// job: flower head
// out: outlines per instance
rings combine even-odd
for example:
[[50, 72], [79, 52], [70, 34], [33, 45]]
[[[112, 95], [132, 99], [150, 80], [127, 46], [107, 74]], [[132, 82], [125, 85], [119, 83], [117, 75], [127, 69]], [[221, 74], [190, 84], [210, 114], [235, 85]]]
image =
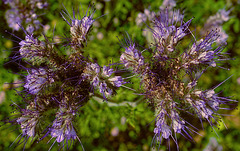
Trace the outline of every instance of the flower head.
[[[30, 137], [43, 139], [48, 135], [55, 139], [55, 142], [62, 144], [62, 148], [69, 145], [76, 139], [80, 140], [77, 135], [76, 129], [74, 125], [75, 119], [79, 113], [80, 109], [88, 102], [91, 96], [97, 96], [106, 100], [109, 97], [115, 94], [117, 89], [125, 83], [120, 75], [114, 75], [118, 71], [112, 67], [116, 64], [101, 66], [89, 57], [85, 57], [82, 52], [84, 44], [87, 40], [87, 36], [94, 21], [93, 16], [94, 12], [86, 13], [86, 15], [78, 20], [74, 14], [72, 19], [67, 12], [63, 12], [62, 15], [65, 20], [70, 26], [71, 42], [72, 47], [69, 49], [74, 51], [69, 54], [64, 54], [60, 53], [58, 47], [62, 43], [56, 43], [52, 42], [43, 34], [44, 40], [33, 37], [34, 30], [30, 25], [27, 32], [21, 25], [21, 27], [26, 35], [24, 40], [19, 41], [20, 50], [19, 48], [20, 58], [18, 55], [16, 59], [23, 59], [27, 64], [27, 66], [22, 66], [27, 72], [24, 82], [24, 91], [18, 92], [23, 99], [23, 103], [26, 104], [26, 109], [19, 108], [18, 118], [14, 122], [21, 126], [23, 136], [27, 138], [26, 142]], [[55, 113], [55, 119], [50, 118], [54, 115]], [[38, 7], [42, 7], [39, 1]], [[101, 92], [99, 96], [96, 91]], [[36, 14], [32, 14], [35, 19]], [[35, 2], [31, 1], [31, 4]]]
[[91, 13], [89, 10], [89, 12], [90, 12], [88, 16], [88, 12], [87, 10], [86, 14], [80, 19], [76, 18], [75, 13], [75, 11], [73, 11], [73, 17], [71, 17], [69, 13], [64, 11], [61, 14], [63, 18], [70, 26], [71, 40], [70, 45], [74, 48], [80, 48], [84, 46], [84, 44], [87, 40], [87, 36], [92, 25], [95, 20], [94, 21], [93, 16], [95, 11], [93, 8]]
[[125, 52], [120, 56], [120, 60], [124, 65], [124, 66], [128, 68], [132, 68], [136, 73], [142, 72], [143, 69], [142, 68], [144, 64], [144, 58], [141, 53], [136, 47], [135, 45], [131, 40], [127, 34], [128, 38], [125, 39], [125, 43], [126, 43], [125, 45], [123, 40], [122, 43], [122, 44], [125, 49]]
[[25, 40], [23, 40], [18, 44], [21, 46], [19, 50], [21, 57], [31, 62], [41, 62], [45, 60], [44, 57], [46, 57], [48, 53], [48, 51], [51, 47], [50, 45], [46, 45], [43, 41], [39, 41], [39, 40], [34, 38], [33, 35], [34, 34], [28, 34], [25, 36]]
[[[140, 77], [143, 85], [143, 93], [150, 104], [154, 106], [156, 116], [155, 120], [156, 122], [154, 132], [154, 140], [161, 143], [162, 139], [168, 139], [172, 138], [177, 144], [177, 138], [173, 133], [179, 133], [192, 140], [190, 133], [197, 133], [194, 125], [187, 118], [181, 115], [186, 113], [198, 117], [200, 121], [205, 120], [213, 127], [221, 117], [215, 112], [219, 110], [221, 104], [228, 104], [235, 101], [224, 97], [220, 97], [215, 93], [214, 89], [204, 91], [198, 88], [197, 81], [206, 69], [217, 67], [218, 63], [224, 60], [226, 57], [224, 53], [222, 53], [223, 47], [222, 45], [215, 45], [219, 37], [219, 33], [217, 30], [213, 30], [200, 40], [195, 39], [188, 49], [182, 51], [180, 41], [184, 40], [191, 32], [189, 28], [192, 19], [185, 22], [182, 15], [179, 10], [173, 11], [165, 9], [155, 16], [155, 20], [152, 21], [153, 27], [149, 27], [155, 42], [148, 48], [143, 51], [136, 49], [135, 44], [130, 39], [125, 37], [126, 45], [122, 45], [126, 51], [122, 53], [120, 60], [124, 66]], [[144, 56], [144, 51], [149, 51], [148, 56]], [[202, 74], [195, 74], [199, 72]]]
[[157, 53], [165, 53], [174, 51], [174, 49], [181, 39], [188, 34], [188, 27], [191, 21], [192, 20], [190, 20], [185, 23], [183, 21], [183, 16], [180, 12], [179, 10], [171, 12], [167, 11], [169, 10], [165, 10], [161, 12], [159, 16], [156, 16], [156, 18], [153, 23], [153, 29], [151, 29], [152, 31], [155, 43], [156, 43]]

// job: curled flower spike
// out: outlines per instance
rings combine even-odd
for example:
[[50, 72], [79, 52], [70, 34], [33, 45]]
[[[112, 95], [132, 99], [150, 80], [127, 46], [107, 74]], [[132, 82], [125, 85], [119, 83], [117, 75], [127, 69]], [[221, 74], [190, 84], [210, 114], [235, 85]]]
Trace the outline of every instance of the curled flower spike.
[[[76, 131], [74, 129], [72, 124], [73, 116], [75, 114], [64, 112], [59, 112], [61, 113], [57, 113], [57, 117], [56, 118], [53, 122], [53, 124], [51, 130], [51, 135], [53, 138], [56, 137], [56, 141], [59, 143], [66, 139], [67, 140], [72, 139], [76, 139], [77, 137]], [[63, 116], [65, 117], [64, 119], [62, 118]]]
[[37, 111], [32, 110], [28, 109], [24, 109], [26, 110], [21, 110], [23, 111], [22, 116], [17, 119], [17, 123], [21, 125], [22, 133], [24, 136], [27, 135], [30, 137], [35, 137], [36, 133], [36, 128], [38, 121], [40, 118], [40, 113]]
[[182, 38], [188, 34], [188, 27], [191, 21], [192, 20], [190, 20], [183, 24], [183, 16], [179, 11], [173, 11], [171, 15], [166, 9], [165, 11], [161, 12], [159, 16], [156, 16], [155, 20], [153, 21], [154, 27], [153, 25], [153, 29], [151, 29], [156, 44], [157, 52], [155, 53], [159, 53], [163, 55], [173, 51], [178, 43]]
[[159, 116], [156, 121], [157, 121], [156, 124], [156, 129], [155, 127], [154, 132], [159, 142], [160, 139], [161, 141], [161, 137], [166, 138], [164, 139], [168, 139], [171, 134], [172, 136], [172, 133], [169, 127], [166, 123], [164, 116], [164, 113], [161, 114], [161, 113], [157, 116]]
[[122, 45], [125, 49], [125, 51], [120, 57], [120, 61], [123, 63], [125, 67], [133, 69], [136, 73], [144, 72], [142, 68], [144, 64], [144, 59], [140, 51], [136, 48], [134, 43], [131, 40], [128, 34], [126, 38], [125, 36], [125, 41], [122, 41]]
[[[53, 122], [53, 124], [49, 131], [51, 134], [52, 138], [56, 138], [56, 139], [53, 144], [57, 141], [59, 143], [64, 142], [64, 143], [61, 148], [65, 146], [64, 145], [68, 144], [69, 139], [70, 140], [73, 140], [78, 139], [81, 145], [83, 144], [81, 142], [72, 123], [73, 121], [74, 116], [76, 113], [70, 109], [68, 108], [69, 109], [64, 108], [60, 108], [60, 111], [57, 113], [56, 118]], [[82, 145], [83, 151], [84, 149]]]
[[101, 67], [96, 63], [88, 63], [84, 71], [84, 72], [83, 76], [89, 80], [91, 81], [91, 83], [94, 88], [95, 89], [99, 89], [99, 91], [103, 96], [106, 100], [106, 97], [113, 95], [115, 93], [115, 89], [126, 83], [127, 82], [124, 82], [121, 76], [112, 76], [112, 75], [114, 72], [112, 68], [109, 67], [111, 66], [105, 66]]
[[[6, 120], [5, 122], [15, 124], [19, 124], [22, 132], [15, 140], [11, 145], [10, 148], [14, 143], [16, 140], [17, 142], [16, 146], [17, 145], [24, 144], [23, 151], [25, 148], [26, 144], [30, 137], [34, 138], [35, 137], [39, 136], [39, 131], [42, 127], [42, 122], [44, 110], [45, 109], [43, 104], [42, 102], [42, 106], [35, 106], [37, 105], [33, 102], [31, 102], [24, 108], [21, 107], [15, 103], [12, 104], [19, 109], [19, 113], [15, 114]], [[26, 99], [25, 101], [27, 101]]]
[[77, 40], [79, 44], [83, 42], [81, 41], [86, 41], [86, 36], [89, 30], [92, 25], [92, 24], [94, 21], [92, 17], [93, 16], [88, 16], [84, 17], [80, 20], [74, 20], [72, 21], [72, 25], [70, 29], [71, 34], [73, 39], [76, 39]]
[[[91, 28], [94, 21], [93, 16], [95, 12], [95, 11], [92, 7], [92, 13], [91, 11], [87, 11], [85, 15], [79, 19], [77, 17], [74, 10], [73, 11], [73, 17], [66, 11], [62, 11], [61, 16], [62, 14], [63, 19], [68, 23], [70, 27], [71, 39], [70, 45], [74, 48], [80, 48], [84, 47], [84, 44], [87, 40], [87, 35], [90, 29]], [[88, 14], [89, 12], [89, 16]]]
[[28, 74], [26, 78], [26, 84], [23, 86], [30, 91], [28, 92], [32, 94], [36, 94], [40, 91], [44, 84], [50, 84], [54, 82], [54, 80], [45, 69], [41, 68], [38, 70], [33, 69], [32, 68], [31, 73]]
[[[203, 65], [208, 66], [216, 67], [216, 63], [219, 62], [223, 61], [224, 56], [225, 57], [221, 52], [223, 50], [224, 46], [220, 45], [221, 46], [212, 47], [212, 46], [216, 41], [217, 43], [218, 36], [219, 38], [218, 31], [214, 30], [209, 33], [208, 34], [204, 39], [200, 39], [199, 41], [194, 42], [192, 46], [189, 51], [186, 52], [183, 56], [184, 60], [186, 60], [184, 64], [183, 65], [184, 68], [191, 68], [194, 66], [198, 67], [198, 68]], [[228, 59], [224, 59], [226, 60]]]
[[27, 35], [25, 36], [25, 40], [23, 40], [18, 44], [21, 46], [19, 50], [21, 57], [22, 58], [26, 59], [26, 60], [35, 64], [46, 62], [48, 60], [47, 57], [49, 57], [50, 54], [52, 50], [52, 45], [39, 40], [33, 37], [33, 34], [29, 34], [25, 31]]

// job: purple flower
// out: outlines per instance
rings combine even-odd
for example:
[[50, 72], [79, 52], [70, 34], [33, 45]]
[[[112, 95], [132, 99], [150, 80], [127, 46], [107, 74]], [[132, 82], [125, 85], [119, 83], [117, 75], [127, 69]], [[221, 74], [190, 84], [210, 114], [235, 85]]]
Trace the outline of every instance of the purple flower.
[[[46, 57], [48, 57], [49, 54], [52, 50], [52, 45], [50, 44], [46, 45], [45, 42], [39, 40], [33, 37], [33, 34], [28, 35], [28, 33], [25, 37], [25, 40], [23, 40], [18, 44], [21, 46], [19, 50], [21, 57], [33, 63], [37, 63], [44, 62], [48, 60]], [[28, 30], [32, 31], [31, 26]]]
[[[70, 26], [71, 42], [71, 48], [72, 52], [65, 54], [60, 53], [58, 48], [62, 43], [53, 43], [43, 34], [44, 40], [39, 39], [34, 37], [33, 34], [36, 26], [31, 26], [31, 23], [26, 30], [21, 25], [21, 27], [26, 35], [24, 40], [19, 41], [20, 48], [19, 51], [20, 55], [13, 59], [23, 59], [27, 66], [21, 66], [28, 72], [23, 83], [24, 91], [18, 92], [26, 105], [26, 109], [20, 109], [17, 119], [13, 122], [21, 126], [22, 131], [26, 141], [31, 137], [35, 139], [40, 137], [40, 141], [49, 135], [55, 140], [52, 147], [56, 141], [61, 145], [61, 149], [69, 145], [77, 138], [81, 144], [74, 126], [75, 118], [79, 115], [80, 108], [89, 101], [91, 96], [105, 98], [114, 95], [119, 87], [125, 83], [120, 75], [116, 76], [114, 75], [119, 73], [113, 66], [114, 64], [101, 67], [101, 66], [90, 58], [83, 55], [83, 43], [87, 42], [87, 36], [94, 21], [93, 17], [94, 13], [87, 12], [85, 16], [80, 19], [75, 18], [75, 11], [72, 19], [67, 12], [63, 12], [63, 17]], [[26, 22], [38, 24], [40, 23], [37, 19], [37, 14], [33, 12], [31, 16], [27, 16]], [[37, 2], [39, 8], [42, 8], [42, 1], [29, 1], [28, 5], [33, 6], [33, 8]], [[55, 111], [56, 115], [54, 121], [50, 118]], [[102, 93], [99, 96], [95, 91]], [[46, 135], [42, 136], [43, 132]], [[67, 46], [63, 44], [62, 46]]]
[[87, 65], [84, 73], [83, 76], [89, 80], [90, 80], [93, 86], [96, 87], [99, 85], [99, 77], [98, 77], [100, 73], [100, 66], [96, 63], [87, 63]]
[[15, 0], [3, 0], [4, 4], [9, 4], [13, 2]]
[[110, 77], [112, 75], [113, 71], [113, 69], [108, 66], [103, 66], [103, 76]]
[[182, 121], [179, 115], [176, 111], [177, 110], [172, 110], [171, 112], [172, 126], [173, 129], [175, 133], [181, 133], [181, 128], [182, 130], [185, 126], [185, 122], [183, 119]]
[[92, 81], [92, 85], [95, 87], [98, 87], [100, 82], [98, 76], [95, 76]]
[[127, 38], [125, 38], [125, 40], [126, 44], [125, 44], [122, 42], [123, 47], [125, 48], [125, 52], [120, 56], [120, 60], [124, 65], [124, 66], [128, 68], [132, 68], [136, 73], [138, 73], [142, 72], [143, 69], [142, 68], [144, 64], [144, 58], [141, 53], [138, 49], [136, 49], [135, 45], [131, 40], [129, 37]]
[[174, 8], [176, 5], [176, 1], [174, 0], [164, 0], [161, 6], [160, 7], [161, 10], [165, 10], [166, 8], [170, 10]]
[[165, 115], [162, 111], [158, 116], [156, 122], [156, 127], [154, 129], [155, 136], [156, 136], [158, 140], [161, 140], [161, 136], [162, 137], [166, 139], [170, 138], [168, 137], [172, 135], [172, 133], [169, 126], [167, 125], [164, 117]]
[[14, 9], [7, 10], [6, 15], [5, 13], [5, 17], [7, 20], [8, 26], [14, 30], [18, 31], [20, 28], [20, 26], [19, 26], [22, 22], [21, 16], [19, 16], [19, 12], [18, 10], [13, 8]]
[[119, 87], [126, 83], [125, 80], [124, 82], [121, 76], [116, 76], [109, 79], [109, 81], [113, 83], [114, 86]]
[[61, 108], [59, 112], [57, 113], [56, 118], [53, 122], [52, 128], [50, 129], [52, 138], [56, 138], [56, 141], [59, 143], [65, 140], [67, 141], [71, 139], [75, 139], [78, 138], [77, 134], [72, 124], [73, 117], [74, 113], [68, 111], [70, 111], [69, 109], [65, 109]]
[[27, 76], [26, 80], [26, 84], [23, 86], [30, 91], [28, 92], [32, 94], [36, 94], [40, 91], [44, 84], [49, 83], [49, 84], [54, 82], [54, 79], [53, 78], [49, 76], [49, 74], [45, 69], [41, 68], [38, 70], [32, 69], [31, 71]]
[[146, 23], [148, 19], [148, 21], [150, 21], [154, 18], [155, 14], [156, 13], [149, 11], [151, 10], [145, 9], [144, 8], [144, 13], [139, 13], [137, 17], [136, 18], [136, 24], [138, 25], [142, 25], [142, 23]]
[[[56, 121], [54, 121], [53, 126], [53, 128], [51, 132], [51, 135], [53, 138], [56, 137], [56, 141], [59, 143], [66, 139], [66, 140], [75, 139], [77, 138], [77, 135], [75, 130], [74, 129], [74, 128], [71, 123], [67, 123], [64, 128], [61, 124], [63, 123], [59, 123]], [[62, 128], [59, 128], [60, 127]]]
[[46, 2], [42, 2], [37, 0], [36, 3], [37, 8], [40, 9], [46, 8], [48, 5], [48, 3]]
[[41, 105], [37, 106], [36, 105], [34, 102], [32, 102], [27, 105], [26, 109], [21, 108], [18, 106], [20, 110], [19, 114], [15, 114], [15, 116], [18, 116], [18, 118], [14, 120], [14, 121], [20, 125], [21, 125], [22, 135], [26, 137], [24, 140], [25, 142], [26, 143], [29, 137], [35, 137], [37, 134], [41, 124], [42, 114], [44, 110], [43, 103]]
[[223, 46], [222, 45], [213, 47], [211, 46], [217, 41], [218, 35], [218, 31], [211, 31], [204, 39], [200, 39], [199, 41], [194, 42], [192, 46], [189, 51], [184, 54], [183, 57], [186, 61], [187, 60], [183, 65], [183, 67], [187, 68], [191, 68], [194, 64], [197, 67], [204, 65], [214, 67], [216, 67], [216, 63], [222, 61], [223, 55], [221, 52], [223, 50]]
[[94, 89], [98, 89], [99, 91], [104, 97], [106, 99], [105, 97], [111, 96], [115, 92], [114, 87], [119, 87], [127, 82], [124, 82], [121, 76], [112, 76], [112, 75], [114, 72], [114, 70], [108, 66], [105, 66], [101, 67], [96, 63], [87, 63], [87, 65], [84, 71], [83, 76], [89, 80], [94, 88]]
[[[215, 93], [213, 89], [209, 90], [203, 91], [198, 88], [197, 81], [207, 68], [213, 67], [211, 68], [217, 67], [217, 64], [223, 60], [228, 60], [223, 52], [222, 54], [223, 46], [215, 45], [220, 33], [216, 30], [211, 31], [203, 38], [197, 41], [195, 36], [192, 44], [187, 50], [182, 51], [179, 44], [189, 33], [192, 33], [189, 28], [192, 19], [185, 22], [182, 15], [178, 10], [174, 11], [164, 9], [153, 21], [153, 27], [149, 28], [154, 39], [154, 43], [148, 48], [143, 49], [142, 51], [135, 48], [135, 44], [129, 38], [125, 38], [125, 45], [123, 45], [125, 52], [122, 53], [120, 59], [124, 66], [135, 74], [139, 75], [143, 90], [143, 94], [151, 105], [153, 105], [156, 113], [154, 135], [154, 140], [161, 143], [162, 139], [168, 139], [172, 138], [177, 146], [177, 137], [172, 133], [179, 133], [191, 140], [193, 139], [190, 134], [193, 132], [198, 134], [192, 122], [182, 115], [185, 113], [198, 117], [200, 121], [206, 120], [213, 127], [220, 117], [216, 112], [220, 108], [221, 104], [229, 104], [236, 101], [224, 97], [220, 97]], [[147, 56], [144, 55], [143, 51], [146, 51]], [[115, 81], [121, 81], [120, 79]]]
[[147, 16], [143, 13], [139, 13], [136, 19], [136, 23], [137, 25], [141, 25], [142, 23], [147, 21]]
[[73, 11], [73, 17], [66, 11], [62, 11], [61, 16], [62, 14], [63, 19], [68, 23], [70, 27], [71, 39], [70, 45], [75, 48], [79, 48], [83, 47], [84, 42], [88, 41], [87, 40], [87, 36], [90, 29], [94, 21], [93, 17], [95, 10], [91, 10], [94, 12], [90, 12], [88, 16], [88, 12], [85, 13], [87, 14], [80, 19], [76, 18], [75, 13], [75, 11]]
[[30, 137], [35, 137], [36, 133], [36, 126], [38, 122], [40, 114], [37, 111], [33, 111], [26, 109], [24, 111], [23, 109], [23, 113], [22, 116], [17, 119], [17, 123], [21, 125], [22, 133], [24, 136], [27, 135]]
[[113, 91], [111, 88], [109, 88], [105, 82], [101, 82], [99, 86], [99, 91], [105, 98], [105, 95], [108, 96], [112, 95]]
[[88, 32], [94, 21], [92, 17], [93, 17], [93, 13], [91, 16], [86, 16], [84, 17], [80, 20], [74, 19], [76, 20], [72, 20], [72, 22], [70, 30], [71, 34], [73, 37], [77, 37], [80, 44], [82, 40], [83, 41], [87, 40], [86, 39], [86, 36]]
[[[192, 20], [190, 20], [183, 24], [183, 16], [179, 11], [173, 11], [171, 15], [168, 11], [169, 10], [164, 10], [166, 11], [162, 11], [159, 16], [155, 17], [155, 20], [153, 21], [154, 27], [153, 25], [153, 29], [149, 29], [152, 31], [158, 52], [156, 52], [161, 54], [165, 52], [166, 51], [170, 51], [170, 52], [174, 51], [175, 48], [177, 44], [182, 38], [188, 34], [188, 27], [191, 21]], [[180, 23], [179, 27], [175, 25], [178, 23]]]

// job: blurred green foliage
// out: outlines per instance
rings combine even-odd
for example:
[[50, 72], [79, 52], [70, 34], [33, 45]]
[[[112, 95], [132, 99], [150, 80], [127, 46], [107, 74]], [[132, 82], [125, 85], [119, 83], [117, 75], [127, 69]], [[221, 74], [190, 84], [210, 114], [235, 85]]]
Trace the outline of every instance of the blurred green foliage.
[[[154, 123], [154, 114], [151, 108], [142, 97], [134, 94], [134, 91], [123, 88], [118, 89], [118, 95], [112, 98], [113, 102], [119, 103], [124, 102], [129, 102], [124, 105], [111, 105], [107, 103], [99, 103], [99, 101], [92, 99], [83, 107], [76, 122], [77, 130], [85, 150], [97, 151], [116, 150], [122, 151], [129, 150], [151, 150], [151, 143], [153, 135]], [[128, 32], [130, 36], [142, 46], [148, 47], [146, 40], [142, 35], [142, 29], [136, 25], [135, 19], [138, 13], [143, 12], [145, 8], [149, 8], [154, 11], [158, 11], [162, 1], [148, 0], [123, 0], [119, 1], [111, 0], [89, 1], [85, 0], [79, 1], [49, 0], [49, 8], [41, 17], [44, 25], [48, 24], [51, 28], [45, 33], [47, 37], [52, 37], [54, 32], [54, 37], [64, 37], [64, 34], [69, 35], [69, 27], [60, 16], [60, 11], [66, 7], [70, 14], [72, 14], [72, 9], [79, 9], [82, 16], [85, 14], [90, 4], [94, 4], [96, 8], [96, 12], [94, 16], [96, 19], [86, 50], [86, 54], [97, 61], [101, 66], [112, 62], [119, 62], [120, 52], [124, 50], [122, 49], [118, 38], [123, 38], [123, 33]], [[198, 33], [209, 16], [215, 15], [218, 10], [223, 8], [232, 9], [230, 14], [231, 18], [223, 27], [226, 32], [229, 36], [225, 50], [233, 60], [227, 61], [225, 67], [231, 70], [209, 70], [201, 77], [199, 85], [204, 89], [208, 89], [217, 85], [233, 74], [230, 79], [217, 88], [218, 93], [223, 90], [222, 96], [232, 96], [233, 99], [240, 100], [240, 37], [239, 39], [240, 31], [240, 7], [239, 0], [221, 0], [217, 1], [213, 0], [204, 1], [192, 0], [179, 0], [176, 7], [185, 12], [185, 19], [187, 20], [194, 17], [190, 28]], [[222, 123], [216, 131], [219, 138], [207, 123], [203, 125], [207, 128], [198, 132], [203, 136], [193, 135], [195, 142], [190, 142], [182, 136], [178, 136], [180, 150], [185, 151], [190, 150], [194, 151], [203, 150], [208, 146], [212, 137], [216, 139], [218, 144], [223, 150], [240, 151], [240, 113], [238, 109], [231, 111], [219, 111], [224, 114], [233, 115], [224, 117], [224, 121], [228, 129]], [[12, 88], [16, 87], [16, 84], [5, 84], [8, 83], [14, 83], [19, 80], [22, 80], [21, 76], [11, 73], [20, 71], [16, 64], [8, 63], [8, 57], [12, 55], [11, 51], [18, 51], [14, 47], [18, 46], [18, 42], [14, 42], [8, 39], [17, 40], [4, 30], [6, 30], [11, 33], [13, 31], [7, 27], [6, 19], [0, 23], [0, 34], [6, 38], [1, 38], [0, 45], [0, 92], [5, 94], [0, 96], [0, 120], [12, 115], [12, 109], [10, 105], [20, 99], [21, 99]], [[4, 125], [0, 130], [0, 150], [22, 150], [23, 144], [14, 149], [14, 145], [8, 148], [22, 131], [8, 125]], [[54, 140], [51, 141], [46, 145], [50, 137], [48, 137], [40, 142], [33, 140], [26, 145], [25, 150], [37, 151], [38, 150], [48, 150]], [[8, 8], [0, 1], [0, 17], [4, 19], [4, 13]], [[139, 80], [132, 78], [131, 82], [135, 83], [131, 87], [137, 90], [139, 89]], [[71, 150], [82, 150], [81, 146], [78, 141], [71, 146]], [[24, 40], [24, 35], [21, 31], [12, 33]], [[166, 150], [168, 143], [163, 141], [161, 149]], [[170, 141], [172, 150], [176, 149], [174, 143]], [[59, 147], [55, 144], [52, 150], [56, 151]], [[136, 107], [132, 107], [131, 103], [135, 103]]]

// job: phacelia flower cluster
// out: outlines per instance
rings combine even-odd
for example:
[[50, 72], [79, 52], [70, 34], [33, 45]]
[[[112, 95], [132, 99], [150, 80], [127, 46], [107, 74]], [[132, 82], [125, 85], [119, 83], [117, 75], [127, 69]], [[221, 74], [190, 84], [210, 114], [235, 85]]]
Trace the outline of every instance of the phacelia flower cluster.
[[87, 41], [87, 36], [94, 21], [93, 17], [94, 13], [93, 9], [90, 10], [90, 15], [86, 15], [79, 19], [73, 16], [73, 18], [64, 16], [69, 13], [64, 11], [63, 12], [63, 17], [70, 26], [70, 37], [67, 39], [71, 47], [67, 47], [72, 50], [69, 55], [60, 54], [57, 49], [59, 44], [52, 42], [45, 36], [45, 40], [40, 40], [31, 33], [24, 31], [26, 34], [25, 39], [20, 42], [19, 56], [17, 57], [27, 62], [28, 66], [23, 68], [27, 71], [23, 86], [25, 89], [18, 93], [23, 96], [23, 100], [26, 104], [26, 108], [19, 107], [19, 111], [16, 118], [9, 122], [21, 125], [22, 137], [26, 141], [31, 137], [35, 137], [41, 140], [50, 135], [55, 141], [53, 142], [61, 143], [62, 147], [69, 143], [67, 142], [78, 139], [81, 144], [81, 142], [74, 124], [81, 108], [83, 106], [89, 101], [90, 97], [99, 92], [104, 100], [116, 93], [117, 88], [124, 84], [125, 84], [121, 76], [115, 76], [116, 70], [113, 68], [114, 64], [101, 67], [100, 65], [89, 58], [83, 55], [83, 47], [85, 51], [87, 46], [83, 44]]
[[[227, 105], [235, 101], [227, 97], [218, 96], [220, 95], [215, 92], [215, 88], [208, 90], [203, 90], [197, 86], [197, 82], [201, 75], [209, 68], [214, 68], [219, 67], [219, 63], [223, 63], [224, 60], [228, 60], [226, 54], [222, 52], [224, 46], [216, 44], [220, 33], [216, 29], [208, 32], [205, 36], [198, 40], [194, 36], [187, 49], [181, 47], [183, 46], [179, 43], [192, 36], [189, 27], [192, 20], [184, 21], [183, 16], [179, 10], [170, 11], [166, 9], [158, 13], [152, 21], [152, 26], [148, 28], [151, 32], [154, 42], [149, 48], [142, 50], [128, 36], [121, 42], [125, 50], [121, 55], [120, 60], [125, 67], [141, 78], [143, 93], [150, 104], [154, 106], [156, 118], [155, 119], [155, 124], [153, 144], [161, 144], [162, 141], [172, 139], [177, 145], [177, 138], [174, 134], [179, 133], [192, 141], [192, 136], [189, 134], [197, 133], [197, 130], [192, 122], [187, 119], [184, 115], [188, 114], [189, 116], [198, 117], [200, 122], [207, 121], [213, 127], [217, 124], [219, 119], [221, 118], [217, 112], [221, 107], [222, 104]], [[145, 55], [144, 55], [146, 51], [150, 51]]]
[[39, 18], [38, 11], [47, 8], [48, 4], [45, 0], [24, 0], [22, 1], [18, 0], [3, 0], [4, 4], [8, 4], [10, 7], [10, 9], [6, 11], [5, 16], [6, 19], [9, 27], [16, 31], [19, 31], [20, 29], [20, 25], [26, 28], [26, 30], [30, 33], [37, 30], [42, 26], [38, 18]]
[[[69, 26], [69, 37], [65, 36], [61, 42], [57, 43], [51, 41], [44, 35], [42, 40], [34, 35], [34, 31], [38, 30], [40, 23], [36, 14], [36, 9], [42, 9], [47, 7], [47, 2], [40, 0], [26, 1], [25, 6], [19, 0], [2, 0], [7, 4], [12, 8], [6, 12], [6, 18], [9, 25], [14, 30], [24, 29], [25, 37], [19, 43], [19, 51], [18, 56], [14, 56], [13, 60], [17, 60], [22, 59], [27, 65], [21, 65], [25, 71], [23, 83], [23, 90], [17, 93], [23, 98], [20, 104], [15, 103], [17, 110], [14, 119], [8, 119], [7, 122], [19, 125], [22, 132], [20, 139], [17, 144], [26, 143], [31, 138], [40, 141], [49, 137], [54, 140], [52, 147], [56, 142], [60, 144], [60, 149], [67, 147], [76, 139], [81, 143], [75, 121], [80, 114], [81, 108], [89, 101], [92, 96], [102, 97], [104, 101], [116, 94], [117, 89], [126, 83], [120, 75], [115, 67], [116, 64], [112, 64], [101, 66], [95, 61], [86, 55], [88, 38], [95, 20], [94, 17], [95, 9], [90, 9], [82, 17], [73, 10], [73, 17], [66, 11], [61, 12], [62, 17]], [[201, 38], [196, 39], [189, 28], [192, 20], [184, 21], [184, 15], [178, 10], [172, 10], [176, 5], [175, 0], [165, 0], [158, 13], [154, 13], [146, 9], [140, 14], [136, 20], [138, 26], [143, 23], [152, 22], [148, 27], [153, 42], [149, 48], [144, 49], [131, 40], [129, 34], [121, 42], [125, 51], [121, 54], [120, 59], [122, 65], [140, 78], [141, 82], [142, 93], [146, 98], [149, 104], [153, 106], [155, 111], [155, 124], [153, 141], [153, 145], [159, 144], [159, 148], [162, 141], [172, 139], [177, 145], [177, 135], [178, 133], [191, 140], [193, 139], [191, 134], [197, 133], [198, 129], [194, 125], [185, 115], [187, 114], [191, 117], [198, 118], [201, 123], [206, 121], [214, 128], [222, 117], [217, 112], [221, 109], [228, 109], [227, 106], [236, 101], [226, 97], [221, 96], [215, 90], [220, 84], [214, 88], [207, 90], [201, 89], [198, 85], [198, 81], [202, 74], [208, 69], [220, 67], [228, 57], [223, 51], [226, 38], [222, 33], [223, 32], [211, 26], [220, 26], [223, 22], [228, 20], [229, 11], [222, 10], [215, 16], [209, 18], [204, 28], [208, 30]], [[182, 41], [188, 40], [193, 37], [188, 46], [182, 46]], [[58, 50], [64, 47], [67, 53]], [[25, 25], [29, 25], [25, 30]]]

